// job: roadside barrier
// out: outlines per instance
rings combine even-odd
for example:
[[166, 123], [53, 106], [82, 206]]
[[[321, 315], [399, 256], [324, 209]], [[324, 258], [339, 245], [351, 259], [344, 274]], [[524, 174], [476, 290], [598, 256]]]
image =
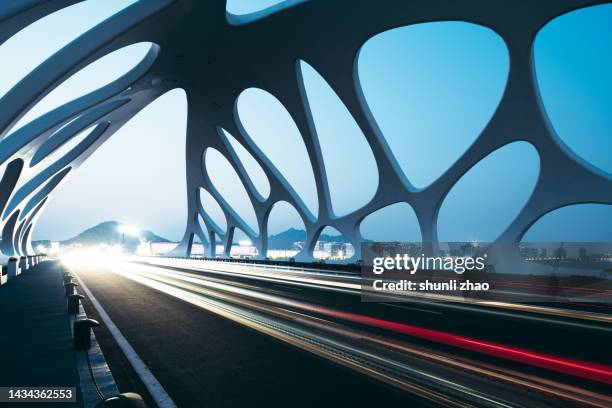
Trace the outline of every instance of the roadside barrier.
[[69, 314], [77, 315], [79, 312], [80, 301], [85, 298], [84, 297], [84, 296], [76, 293], [67, 296], [67, 310]]
[[29, 266], [27, 257], [23, 256], [21, 256], [19, 265], [22, 273], [26, 271], [27, 270]]
[[75, 287], [79, 285], [75, 282], [71, 280], [68, 282], [64, 283], [65, 291], [66, 296], [73, 295], [75, 292]]
[[8, 261], [8, 277], [14, 277], [18, 276], [21, 272], [19, 267], [18, 260], [16, 257], [10, 257]]
[[3, 285], [7, 283], [8, 279], [8, 265], [2, 265], [0, 272], [0, 285]]
[[97, 404], [95, 408], [135, 408], [146, 408], [146, 405], [139, 394], [133, 393], [124, 393], [119, 395], [109, 397]]
[[74, 349], [86, 351], [91, 347], [91, 328], [99, 326], [99, 322], [93, 319], [87, 318], [85, 319], [81, 319], [74, 321], [73, 326], [74, 330], [73, 331], [74, 335], [73, 344]]

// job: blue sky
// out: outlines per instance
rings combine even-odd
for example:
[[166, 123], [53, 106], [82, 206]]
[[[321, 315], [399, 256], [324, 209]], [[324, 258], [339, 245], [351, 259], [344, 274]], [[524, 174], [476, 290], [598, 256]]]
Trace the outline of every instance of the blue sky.
[[[418, 188], [426, 187], [444, 172], [474, 140], [490, 118], [503, 92], [509, 63], [505, 44], [495, 33], [484, 27], [458, 22], [438, 22], [398, 28], [375, 36], [366, 43], [360, 54], [357, 69], [366, 100], [408, 180]], [[184, 228], [186, 206], [184, 172], [185, 95], [180, 89], [162, 96], [105, 143], [52, 198], [35, 231], [34, 238], [65, 239], [98, 222], [115, 219], [150, 229], [171, 239], [179, 239]], [[568, 14], [553, 21], [539, 33], [534, 50], [536, 72], [545, 108], [558, 136], [573, 152], [603, 172], [612, 173], [612, 29], [612, 6], [600, 6]], [[492, 240], [506, 227], [527, 200], [538, 174], [539, 161], [534, 149], [524, 142], [503, 147], [474, 167], [451, 191], [441, 208], [438, 232], [442, 240]], [[343, 215], [366, 203], [375, 192], [378, 176], [369, 147], [350, 115], [320, 74], [306, 61], [300, 63], [323, 152], [331, 191], [334, 214]], [[313, 179], [297, 129], [280, 103], [265, 90], [247, 89], [238, 98], [238, 113], [248, 133], [292, 184], [312, 212], [316, 212], [317, 202]], [[132, 2], [121, 0], [88, 0], [37, 22], [0, 47], [0, 60], [13, 62], [2, 67], [0, 94], [4, 94], [11, 86], [54, 51], [94, 24]], [[612, 240], [612, 206], [586, 205], [563, 209], [546, 217], [527, 234], [528, 240]], [[22, 124], [59, 104], [112, 80], [140, 60], [147, 44], [136, 44], [102, 59], [59, 87], [22, 120]], [[397, 204], [367, 217], [360, 230], [365, 237], [378, 240], [418, 240], [420, 235], [413, 212], [407, 204]], [[217, 172], [213, 182], [246, 219], [251, 210], [243, 202], [241, 188], [231, 188], [233, 175]], [[290, 205], [279, 204], [273, 211], [270, 222], [271, 233], [302, 225]], [[232, 1], [228, 8], [237, 15], [279, 2], [272, 0], [257, 2]], [[256, 182], [265, 194], [265, 179], [246, 152], [238, 152]], [[212, 152], [205, 165], [214, 170], [228, 166]]]

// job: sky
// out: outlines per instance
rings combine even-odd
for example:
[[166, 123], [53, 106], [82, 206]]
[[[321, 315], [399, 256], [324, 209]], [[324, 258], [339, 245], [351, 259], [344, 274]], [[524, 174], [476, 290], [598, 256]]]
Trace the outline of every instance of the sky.
[[[436, 22], [397, 28], [374, 36], [362, 47], [356, 67], [365, 99], [407, 179], [417, 188], [424, 188], [439, 177], [466, 150], [491, 118], [504, 89], [510, 62], [503, 40], [486, 27], [460, 22]], [[142, 227], [170, 239], [180, 240], [186, 222], [185, 153], [186, 101], [183, 90], [174, 90], [159, 98], [127, 124], [87, 160], [53, 196], [34, 231], [34, 239], [66, 239], [101, 221], [116, 220]], [[612, 20], [612, 4], [577, 11], [553, 20], [538, 34], [534, 50], [535, 68], [543, 104], [559, 139], [575, 154], [608, 176], [612, 173]], [[505, 229], [526, 202], [536, 182], [540, 163], [535, 148], [523, 141], [505, 146], [481, 161], [458, 182], [443, 202], [438, 223], [439, 238], [443, 241], [466, 240], [493, 240]], [[330, 189], [334, 214], [343, 215], [360, 208], [372, 198], [379, 180], [372, 154], [358, 126], [323, 77], [308, 61], [299, 61], [322, 150]], [[314, 179], [299, 132], [283, 105], [264, 89], [248, 88], [238, 96], [238, 115], [249, 135], [290, 182], [313, 215], [318, 210]], [[12, 62], [1, 66], [0, 96], [49, 55], [87, 29], [132, 2], [123, 0], [88, 0], [35, 22], [0, 47], [0, 60]], [[589, 204], [561, 209], [546, 216], [529, 231], [524, 240], [612, 240], [612, 206]], [[105, 57], [74, 76], [37, 105], [18, 126], [63, 103], [113, 80], [141, 60], [149, 44], [135, 44]], [[408, 204], [398, 202], [365, 218], [360, 232], [368, 239], [417, 241], [421, 238], [414, 213]], [[213, 176], [213, 183], [252, 227], [254, 216], [243, 189], [221, 155], [209, 150], [203, 163]], [[304, 226], [295, 211], [288, 203], [278, 203], [272, 211], [269, 228], [271, 233]], [[269, 193], [269, 185], [260, 168], [232, 135], [226, 134], [263, 197]], [[227, 9], [235, 14], [249, 13], [280, 2], [232, 0]], [[206, 205], [214, 217], [214, 204]]]

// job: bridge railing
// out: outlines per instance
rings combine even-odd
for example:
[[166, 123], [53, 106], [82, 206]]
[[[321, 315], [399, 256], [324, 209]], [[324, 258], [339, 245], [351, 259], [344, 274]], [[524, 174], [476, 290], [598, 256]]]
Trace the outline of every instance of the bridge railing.
[[203, 263], [224, 265], [224, 268], [231, 266], [238, 268], [244, 267], [257, 270], [266, 271], [313, 274], [319, 274], [350, 277], [357, 277], [360, 273], [360, 267], [355, 264], [348, 265], [344, 264], [323, 264], [315, 263], [285, 262], [262, 260], [230, 259], [217, 258], [159, 257], [139, 257], [138, 259], [149, 261], [155, 260], [156, 263], [162, 263], [169, 265], [176, 263], [197, 267], [202, 265]]

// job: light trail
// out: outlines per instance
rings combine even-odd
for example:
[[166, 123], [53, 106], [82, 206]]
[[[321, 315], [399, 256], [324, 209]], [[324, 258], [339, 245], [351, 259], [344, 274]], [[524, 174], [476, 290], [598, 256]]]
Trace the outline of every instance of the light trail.
[[226, 284], [208, 281], [202, 278], [158, 270], [150, 270], [154, 273], [221, 290], [314, 313], [325, 316], [361, 324], [459, 348], [558, 372], [564, 374], [583, 378], [608, 384], [612, 384], [612, 367], [588, 362], [575, 360], [496, 343], [410, 325], [343, 311], [299, 301], [262, 293], [254, 290], [234, 287]]
[[251, 301], [221, 292], [213, 292], [209, 289], [202, 288], [200, 284], [176, 282], [171, 276], [175, 274], [152, 269], [148, 271], [132, 272], [138, 275], [160, 275], [151, 279], [157, 280], [192, 291], [246, 306], [251, 309], [257, 310], [295, 321], [319, 330], [328, 331], [372, 344], [395, 350], [466, 371], [546, 394], [577, 403], [603, 408], [609, 407], [612, 403], [612, 399], [607, 396], [568, 385], [499, 367], [494, 367], [488, 364], [465, 360], [454, 355], [450, 356], [428, 350], [423, 350], [416, 347], [407, 345], [397, 340], [386, 338], [318, 318], [291, 311], [284, 308]]
[[[317, 355], [321, 356], [412, 393], [434, 402], [439, 406], [458, 407], [469, 407], [473, 404], [457, 403], [443, 394], [422, 386], [416, 385], [396, 377], [386, 372], [364, 364], [359, 361], [349, 357], [350, 352], [356, 350], [346, 350], [342, 352], [334, 351], [340, 344], [327, 341], [317, 338], [326, 342], [324, 348], [307, 338], [308, 333], [296, 333], [295, 329], [287, 328], [279, 329], [283, 325], [277, 322], [271, 324], [267, 322], [265, 318], [258, 317], [254, 312], [236, 307], [177, 287], [124, 269], [115, 264], [111, 267], [104, 268], [112, 272], [207, 310], [258, 331], [271, 336]], [[466, 388], [456, 384], [448, 384], [458, 390], [468, 392], [471, 398], [481, 398], [487, 401], [486, 397], [481, 397], [479, 392], [463, 389]], [[427, 375], [429, 382], [447, 382], [446, 380], [412, 370], [414, 374]], [[510, 405], [490, 401], [485, 406], [510, 407]]]
[[[261, 280], [312, 287], [323, 290], [337, 291], [343, 293], [352, 293], [360, 297], [362, 284], [360, 276], [350, 276], [321, 272], [313, 272], [297, 269], [288, 273], [285, 268], [281, 270], [260, 267], [256, 268], [228, 262], [221, 262], [187, 259], [140, 257], [131, 257], [129, 261], [173, 268], [179, 268], [234, 277], [242, 277]], [[472, 307], [486, 308], [479, 312], [490, 309], [492, 313], [503, 313], [503, 310], [520, 312], [596, 322], [612, 323], [612, 316], [607, 314], [526, 304], [511, 303], [499, 301], [472, 299], [455, 296], [416, 292], [404, 292], [406, 293], [384, 296], [387, 301], [409, 301], [413, 299], [421, 301], [434, 302], [439, 307], [457, 308]], [[578, 325], [581, 323], [559, 321], [559, 324]], [[522, 318], [538, 320], [537, 316], [525, 316]]]

